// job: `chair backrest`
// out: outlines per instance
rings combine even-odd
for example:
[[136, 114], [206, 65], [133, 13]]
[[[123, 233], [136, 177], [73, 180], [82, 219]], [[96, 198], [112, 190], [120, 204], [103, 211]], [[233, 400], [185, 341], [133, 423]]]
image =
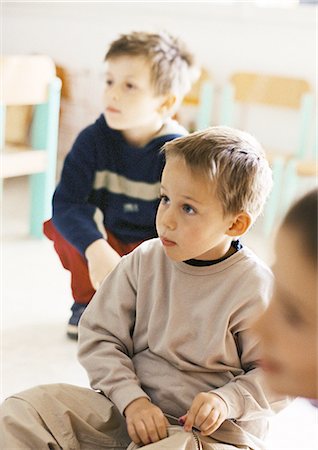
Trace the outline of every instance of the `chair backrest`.
[[[37, 109], [42, 108], [49, 103], [50, 91], [52, 84], [56, 82], [56, 74], [55, 65], [52, 59], [46, 55], [5, 55], [0, 58], [0, 71], [2, 87], [2, 93], [0, 101], [1, 105], [1, 147], [3, 148], [6, 142], [25, 146], [30, 138], [29, 134], [31, 124], [34, 117], [38, 116]], [[37, 128], [44, 128], [42, 124]]]
[[2, 90], [3, 92], [1, 100], [1, 104], [6, 105], [29, 105], [45, 103], [48, 98], [48, 86], [56, 76], [55, 65], [52, 59], [45, 55], [7, 55], [1, 57], [1, 69]]
[[246, 73], [242, 72], [233, 74], [230, 79], [231, 84], [234, 86], [235, 92], [234, 96], [235, 100], [245, 103], [254, 103], [291, 108], [296, 109], [300, 108], [303, 95], [311, 91], [310, 85], [307, 81], [302, 79], [268, 75], [253, 73]]
[[296, 143], [295, 156], [299, 157], [303, 157], [306, 152], [307, 142], [309, 137], [311, 124], [313, 104], [313, 96], [311, 87], [308, 81], [300, 78], [287, 77], [249, 72], [236, 72], [230, 77], [229, 82], [225, 87], [223, 91], [220, 122], [223, 125], [233, 126], [234, 105], [237, 101], [242, 107], [241, 115], [243, 122], [240, 126], [245, 128], [246, 122], [246, 118], [251, 107], [258, 105], [297, 111], [299, 114], [299, 122], [298, 142]]

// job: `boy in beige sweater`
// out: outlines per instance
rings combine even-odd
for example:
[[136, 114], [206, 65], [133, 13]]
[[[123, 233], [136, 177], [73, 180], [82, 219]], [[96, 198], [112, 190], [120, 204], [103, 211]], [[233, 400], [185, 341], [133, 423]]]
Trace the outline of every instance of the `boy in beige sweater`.
[[271, 172], [260, 145], [247, 133], [224, 127], [214, 127], [164, 144], [166, 163], [162, 176], [161, 198], [156, 221], [158, 238], [147, 241], [123, 259], [105, 280], [84, 313], [80, 323], [79, 358], [88, 373], [93, 390], [66, 385], [39, 386], [9, 398], [3, 407], [1, 448], [100, 449], [126, 448], [130, 441], [143, 445], [157, 442], [157, 448], [172, 448], [167, 437], [167, 414], [180, 418], [186, 431], [196, 428], [200, 430], [205, 449], [262, 449], [267, 429], [267, 418], [285, 404], [285, 400], [264, 391], [257, 363], [259, 346], [249, 332], [250, 322], [265, 309], [271, 292], [272, 276], [270, 271], [239, 239], [249, 228], [261, 211], [271, 185]]

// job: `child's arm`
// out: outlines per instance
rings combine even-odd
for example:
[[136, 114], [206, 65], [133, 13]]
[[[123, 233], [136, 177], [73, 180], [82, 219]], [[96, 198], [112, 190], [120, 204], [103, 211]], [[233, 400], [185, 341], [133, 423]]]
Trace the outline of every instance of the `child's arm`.
[[102, 238], [97, 240], [87, 247], [85, 254], [88, 262], [88, 267], [90, 279], [93, 286], [96, 291], [103, 280], [119, 262], [121, 258], [119, 254], [110, 246], [106, 240]]
[[[288, 405], [289, 401], [287, 397], [275, 393], [271, 391], [264, 385], [262, 369], [258, 367], [258, 362], [260, 358], [259, 343], [257, 339], [252, 336], [248, 325], [245, 329], [238, 333], [237, 340], [240, 355], [241, 365], [245, 372], [241, 375], [235, 377], [228, 383], [223, 386], [212, 391], [215, 394], [221, 397], [227, 405], [228, 409], [228, 419], [232, 419], [240, 421], [255, 420], [272, 416]], [[252, 317], [256, 317], [260, 314], [258, 310]]]
[[260, 369], [254, 369], [236, 378], [222, 387], [210, 392], [202, 392], [196, 395], [187, 414], [180, 418], [184, 425], [185, 430], [189, 431], [194, 427], [199, 428], [203, 435], [210, 435], [216, 431], [226, 419], [241, 421], [250, 420], [271, 416], [288, 405], [288, 398], [267, 392], [263, 387], [261, 381], [261, 373]]
[[147, 394], [142, 388], [135, 369], [134, 360], [136, 349], [133, 339], [136, 311], [137, 284], [136, 280], [139, 264], [138, 251], [121, 259], [120, 263], [109, 275], [95, 295], [93, 300], [88, 306], [82, 317], [79, 328], [79, 360], [87, 370], [92, 388], [103, 392], [117, 407], [121, 413], [125, 415], [130, 436], [135, 442], [144, 444], [161, 439], [166, 436], [166, 430], [167, 422], [160, 408], [154, 405]]
[[97, 225], [94, 219], [96, 211], [96, 205], [90, 200], [94, 187], [94, 183], [97, 167], [96, 147], [94, 134], [91, 126], [80, 133], [75, 141], [71, 150], [66, 157], [64, 163], [60, 181], [55, 191], [52, 202], [53, 206], [53, 223], [66, 240], [72, 244], [83, 255], [90, 244], [103, 237], [102, 233], [98, 229]]
[[249, 325], [251, 321], [251, 317], [255, 317], [260, 314], [260, 309], [264, 307], [264, 300], [253, 296], [232, 318], [232, 331], [235, 336], [238, 353], [244, 373], [235, 377], [229, 382], [222, 386], [209, 392], [199, 393], [194, 399], [188, 412], [182, 418], [185, 424], [185, 429], [189, 430], [194, 426], [202, 430], [204, 435], [209, 435], [217, 430], [226, 419], [242, 421], [248, 421], [271, 416], [288, 405], [288, 398], [269, 391], [263, 384], [261, 369], [257, 367], [259, 358], [259, 344], [256, 338], [251, 334]]

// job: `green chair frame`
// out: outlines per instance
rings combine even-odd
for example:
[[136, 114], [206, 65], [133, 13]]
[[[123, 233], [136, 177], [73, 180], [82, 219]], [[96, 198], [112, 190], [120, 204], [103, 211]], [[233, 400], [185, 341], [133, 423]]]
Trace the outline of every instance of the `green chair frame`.
[[[1, 129], [1, 156], [2, 162], [1, 179], [24, 175], [30, 175], [30, 195], [31, 199], [29, 225], [30, 235], [39, 238], [43, 236], [42, 227], [45, 220], [51, 217], [51, 202], [56, 182], [56, 169], [61, 87], [61, 80], [55, 76], [55, 65], [49, 57], [42, 55], [23, 56], [15, 55], [8, 55], [1, 58], [1, 75], [4, 93], [0, 111]], [[25, 147], [7, 147], [5, 134], [6, 110], [7, 105], [26, 105], [34, 105], [32, 122], [30, 130], [29, 145]], [[36, 99], [32, 100], [32, 90], [38, 90], [41, 83], [45, 83], [43, 95], [35, 95]], [[17, 84], [21, 79], [21, 85], [16, 89]], [[23, 89], [30, 90], [24, 94]], [[22, 93], [20, 98], [18, 92]]]

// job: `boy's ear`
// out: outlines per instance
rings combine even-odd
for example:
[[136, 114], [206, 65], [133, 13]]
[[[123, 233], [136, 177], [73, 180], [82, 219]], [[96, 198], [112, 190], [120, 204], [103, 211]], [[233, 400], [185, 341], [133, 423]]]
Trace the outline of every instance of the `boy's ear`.
[[240, 236], [242, 235], [248, 230], [252, 223], [252, 219], [250, 215], [249, 214], [245, 212], [241, 212], [234, 217], [232, 224], [227, 231], [226, 235], [233, 236]]
[[177, 99], [177, 98], [174, 94], [170, 93], [165, 96], [165, 97], [159, 108], [160, 112], [164, 114], [171, 111], [171, 109], [175, 106]]

